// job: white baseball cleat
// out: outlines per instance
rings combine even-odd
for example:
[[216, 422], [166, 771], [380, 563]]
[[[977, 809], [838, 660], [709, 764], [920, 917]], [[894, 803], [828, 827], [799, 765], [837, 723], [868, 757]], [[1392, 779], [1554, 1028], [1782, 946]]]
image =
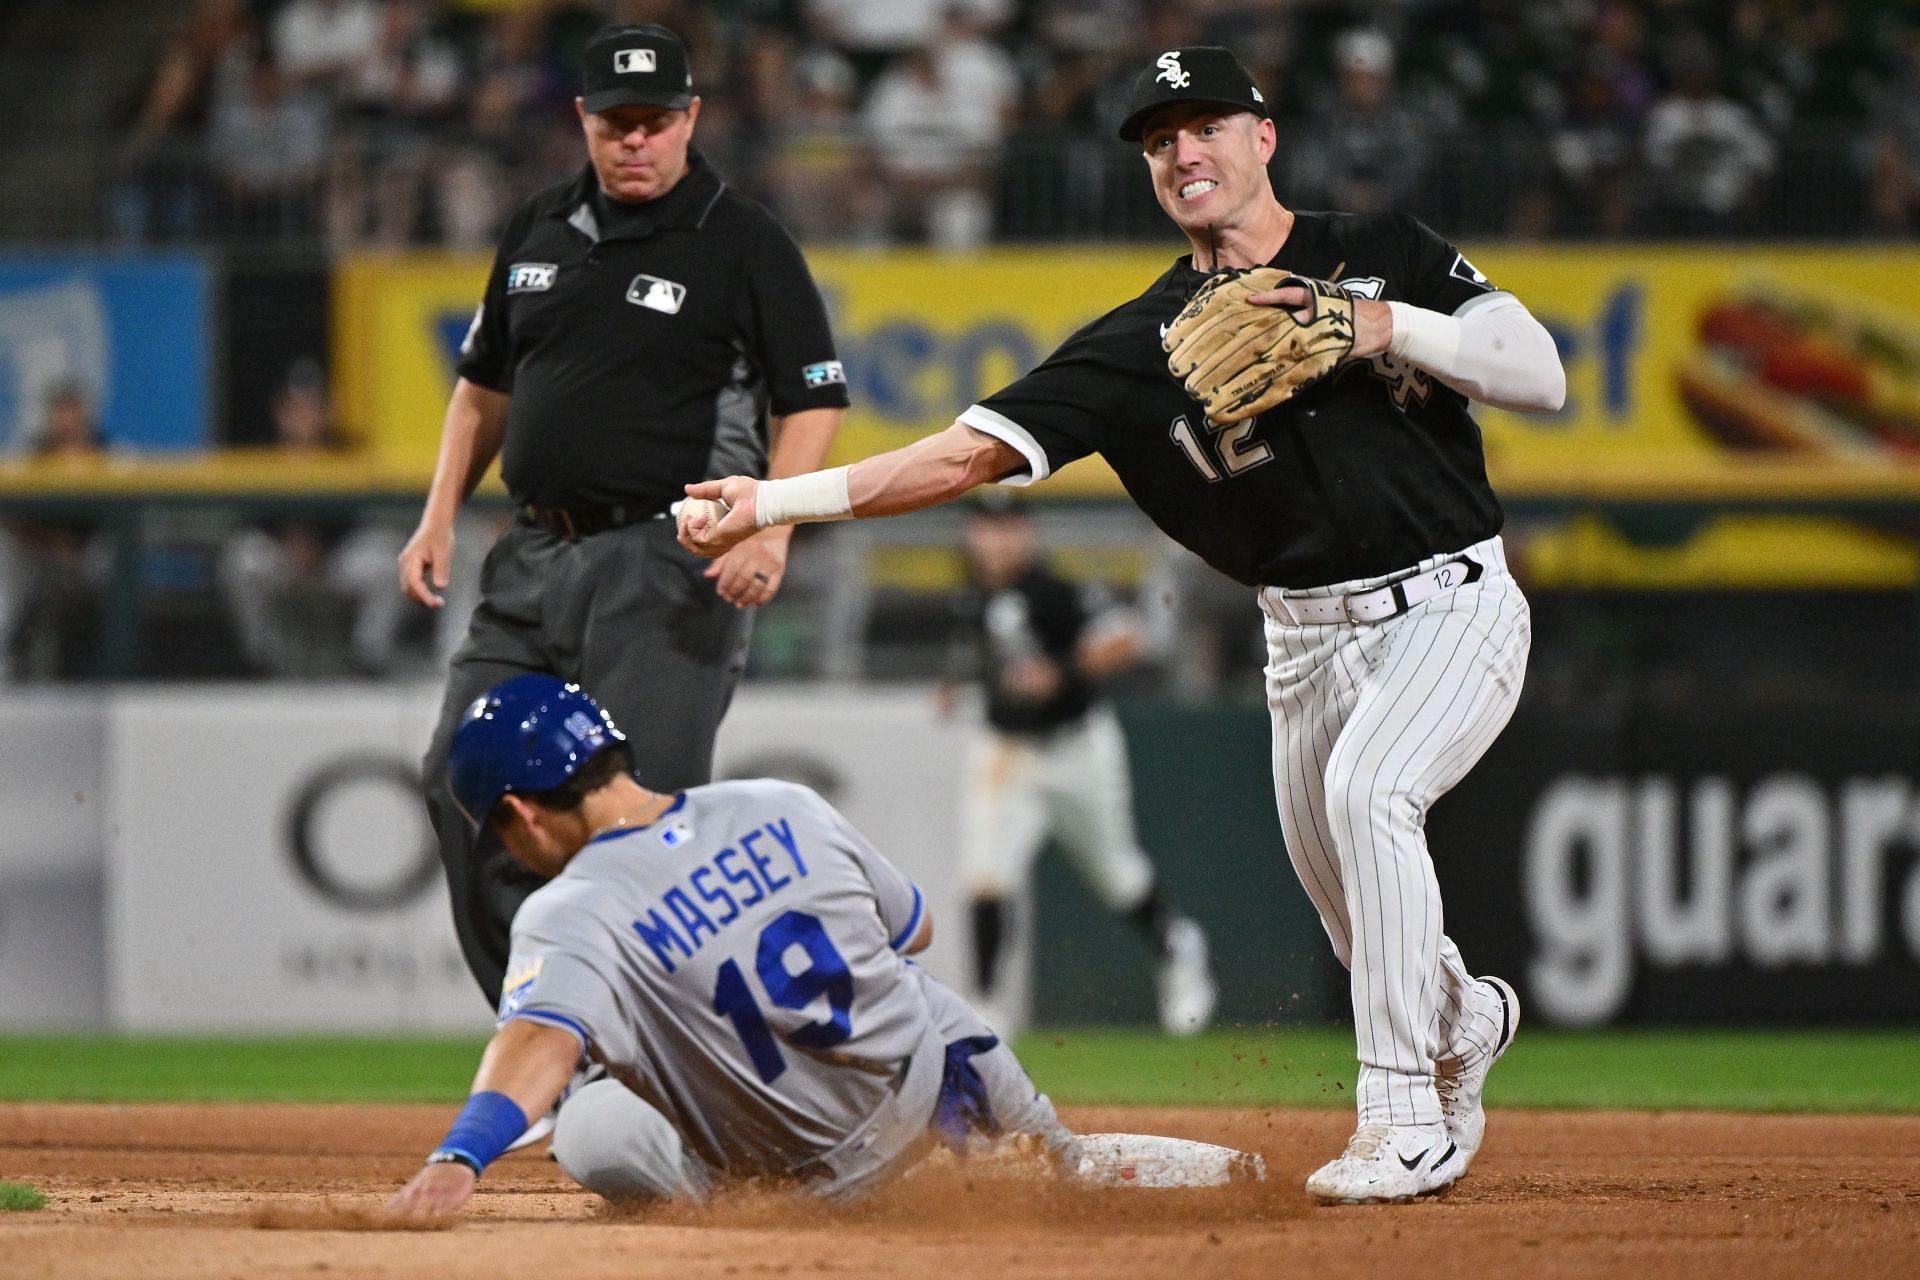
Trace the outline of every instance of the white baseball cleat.
[[1305, 1186], [1309, 1194], [1327, 1203], [1348, 1204], [1404, 1201], [1445, 1188], [1458, 1178], [1466, 1163], [1441, 1122], [1424, 1125], [1361, 1125], [1342, 1155], [1308, 1177]]
[[1076, 1139], [1082, 1156], [1074, 1176], [1081, 1184], [1093, 1187], [1180, 1188], [1213, 1187], [1239, 1182], [1265, 1181], [1265, 1164], [1263, 1156], [1218, 1145], [1155, 1135], [1120, 1133], [1079, 1134]]
[[1158, 973], [1159, 1016], [1163, 1029], [1170, 1034], [1181, 1036], [1197, 1033], [1209, 1025], [1217, 1002], [1218, 990], [1210, 971], [1207, 942], [1204, 933], [1193, 920], [1182, 917], [1173, 920], [1168, 926], [1166, 948]]
[[1491, 1049], [1470, 1059], [1464, 1059], [1452, 1070], [1436, 1069], [1435, 1082], [1447, 1135], [1458, 1146], [1463, 1165], [1470, 1162], [1482, 1145], [1486, 1122], [1483, 1104], [1484, 1087], [1492, 1067], [1512, 1044], [1519, 1024], [1520, 1006], [1513, 988], [1498, 977], [1480, 977], [1476, 982], [1493, 992], [1499, 1003], [1499, 1028]]

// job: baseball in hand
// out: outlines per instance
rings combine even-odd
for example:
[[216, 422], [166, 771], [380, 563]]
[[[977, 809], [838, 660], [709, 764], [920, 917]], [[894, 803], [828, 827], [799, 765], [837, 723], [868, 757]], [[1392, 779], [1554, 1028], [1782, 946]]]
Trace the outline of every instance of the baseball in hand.
[[716, 499], [686, 498], [675, 504], [678, 523], [678, 532], [684, 536], [691, 530], [702, 534], [718, 525], [731, 510], [724, 501]]

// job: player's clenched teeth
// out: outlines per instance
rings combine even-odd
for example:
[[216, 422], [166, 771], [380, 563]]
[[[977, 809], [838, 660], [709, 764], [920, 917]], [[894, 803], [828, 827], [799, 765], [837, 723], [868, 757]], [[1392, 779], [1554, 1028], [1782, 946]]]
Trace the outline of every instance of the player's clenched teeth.
[[1191, 181], [1182, 185], [1179, 191], [1179, 195], [1182, 200], [1191, 200], [1216, 188], [1219, 184], [1212, 180], [1203, 179]]

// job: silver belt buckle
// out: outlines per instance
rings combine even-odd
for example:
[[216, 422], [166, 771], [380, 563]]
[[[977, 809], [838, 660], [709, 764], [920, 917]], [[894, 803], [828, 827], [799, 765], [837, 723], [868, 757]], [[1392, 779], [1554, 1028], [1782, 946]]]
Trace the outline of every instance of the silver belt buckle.
[[1353, 612], [1352, 602], [1355, 597], [1352, 593], [1341, 596], [1341, 609], [1349, 625], [1359, 626], [1362, 621], [1356, 617]]

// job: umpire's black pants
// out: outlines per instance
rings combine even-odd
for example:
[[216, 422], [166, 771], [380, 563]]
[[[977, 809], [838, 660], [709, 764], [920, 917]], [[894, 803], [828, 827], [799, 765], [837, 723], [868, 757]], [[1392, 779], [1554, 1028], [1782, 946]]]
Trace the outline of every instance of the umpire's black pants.
[[453, 659], [436, 730], [422, 767], [427, 803], [448, 878], [454, 922], [465, 959], [490, 1002], [497, 1006], [508, 956], [512, 915], [542, 880], [519, 865], [491, 833], [474, 830], [454, 804], [444, 776], [451, 737], [468, 705], [491, 687], [519, 673], [544, 672], [577, 682], [606, 708], [628, 739], [638, 779], [649, 788], [668, 793], [710, 781], [715, 736], [744, 667], [752, 616], [720, 599], [702, 560], [677, 545], [673, 520], [657, 519], [575, 540], [520, 525], [506, 531], [490, 550], [482, 570], [481, 595], [466, 638]]

